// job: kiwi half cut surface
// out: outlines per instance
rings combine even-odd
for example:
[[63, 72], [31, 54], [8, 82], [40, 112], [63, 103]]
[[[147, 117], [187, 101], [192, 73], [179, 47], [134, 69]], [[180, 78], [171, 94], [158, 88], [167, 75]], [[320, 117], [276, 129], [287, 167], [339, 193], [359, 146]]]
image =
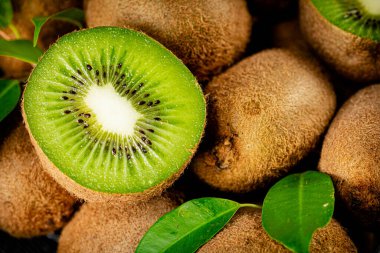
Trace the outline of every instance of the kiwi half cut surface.
[[24, 95], [24, 116], [35, 146], [52, 165], [48, 170], [56, 180], [60, 182], [80, 198], [90, 198], [83, 188], [96, 192], [122, 194], [142, 192], [156, 186], [160, 186], [182, 172], [195, 151], [202, 135], [205, 123], [206, 107], [202, 91], [195, 78], [182, 62], [169, 51], [157, 42], [145, 35], [129, 29], [110, 27], [98, 27], [68, 34], [59, 39], [44, 55], [31, 74]]
[[360, 37], [370, 39], [374, 41], [380, 42], [380, 35], [379, 31], [380, 27], [380, 0], [336, 0], [332, 1], [320, 0], [311, 0], [314, 5], [325, 18], [335, 25], [346, 31], [356, 35]]

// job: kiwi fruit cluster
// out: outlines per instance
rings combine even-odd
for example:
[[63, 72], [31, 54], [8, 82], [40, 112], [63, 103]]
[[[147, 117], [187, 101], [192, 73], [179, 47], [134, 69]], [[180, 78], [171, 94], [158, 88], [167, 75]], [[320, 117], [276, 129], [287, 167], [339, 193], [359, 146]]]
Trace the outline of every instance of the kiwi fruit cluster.
[[44, 55], [30, 76], [24, 93], [23, 112], [26, 125], [38, 154], [46, 171], [65, 188], [79, 198], [93, 202], [110, 200], [139, 201], [158, 195], [180, 175], [193, 155], [201, 138], [205, 124], [206, 105], [202, 91], [195, 78], [182, 62], [169, 51], [154, 40], [141, 33], [131, 30], [115, 27], [101, 27], [70, 33], [60, 38]]
[[179, 200], [169, 194], [165, 194], [162, 196], [156, 197], [148, 201], [133, 205], [125, 203], [120, 203], [113, 205], [102, 203], [90, 203], [83, 205], [70, 222], [63, 230], [59, 240], [58, 252], [63, 253], [98, 252], [133, 253], [137, 247], [140, 240], [152, 225], [162, 216], [178, 206]]
[[[76, 28], [70, 25], [50, 21], [42, 31], [39, 47], [47, 50], [32, 71], [29, 65], [12, 65], [20, 63], [0, 56], [0, 65], [7, 77], [29, 76], [21, 103], [23, 122], [19, 121], [8, 133], [0, 131], [0, 228], [15, 237], [30, 237], [44, 235], [60, 229], [58, 252], [134, 252], [145, 232], [163, 215], [179, 205], [178, 198], [166, 193], [174, 188], [198, 197], [216, 195], [241, 201], [257, 197], [283, 176], [292, 172], [313, 169], [329, 174], [333, 179], [337, 198], [350, 213], [348, 221], [332, 219], [327, 226], [316, 231], [310, 246], [310, 252], [358, 252], [361, 243], [355, 245], [339, 222], [348, 228], [354, 216], [360, 224], [360, 231], [370, 228], [377, 229], [380, 222], [379, 154], [380, 140], [380, 84], [368, 86], [379, 81], [379, 5], [377, 0], [336, 0], [330, 3], [322, 0], [299, 0], [299, 17], [290, 22], [277, 23], [288, 10], [296, 14], [295, 1], [195, 0], [120, 1], [85, 0], [83, 6], [88, 28], [62, 35]], [[198, 252], [290, 252], [286, 248], [270, 238], [261, 225], [260, 211], [242, 208], [217, 235], [200, 248]], [[33, 32], [31, 17], [49, 15], [70, 7], [81, 7], [82, 1], [13, 0], [14, 23], [23, 38], [31, 39]], [[257, 23], [273, 34], [273, 43], [260, 47], [268, 34], [257, 35], [254, 31]], [[337, 90], [336, 80], [351, 81], [338, 89], [358, 92], [349, 99]], [[76, 214], [77, 203], [85, 202]], [[1, 32], [13, 39], [8, 29]], [[186, 175], [177, 181], [188, 166]]]
[[343, 201], [346, 206], [358, 219], [362, 225], [374, 228], [378, 227], [380, 223], [380, 172], [380, 84], [372, 85], [360, 90], [347, 101], [338, 112], [331, 125], [323, 142], [323, 146], [319, 166], [319, 170], [332, 176], [335, 183], [338, 197]]
[[16, 120], [15, 126], [0, 144], [0, 204], [1, 208], [0, 215], [0, 229], [3, 230], [16, 237], [29, 237], [45, 235], [63, 227], [69, 220], [74, 211], [76, 199], [54, 181], [42, 168], [42, 166], [30, 141], [29, 136], [25, 127], [20, 120]]
[[335, 95], [327, 77], [314, 62], [285, 49], [270, 49], [256, 54], [247, 58], [212, 80], [205, 89], [205, 93], [209, 101], [209, 126], [213, 135], [206, 151], [199, 152], [192, 163], [192, 167], [197, 175], [207, 183], [221, 190], [237, 192], [247, 192], [265, 187], [287, 172], [313, 149], [320, 136], [324, 131], [335, 110]]
[[[30, 19], [39, 16], [49, 16], [63, 10], [74, 7], [78, 8], [82, 7], [82, 0], [12, 0], [13, 13], [13, 18], [12, 23], [18, 31], [20, 35], [20, 39], [24, 39], [33, 40], [34, 26]], [[75, 29], [76, 27], [66, 22], [54, 20], [55, 21], [48, 21], [41, 31], [40, 35], [39, 44], [41, 48], [46, 49], [60, 36]], [[10, 78], [23, 79], [28, 76], [32, 68], [30, 64], [8, 57], [0, 56], [0, 69], [4, 72], [5, 77]], [[5, 39], [16, 39], [15, 36], [10, 28], [6, 28], [1, 32], [7, 36]]]
[[346, 78], [359, 82], [372, 82], [380, 80], [380, 34], [378, 30], [380, 23], [380, 2], [376, 0], [362, 0], [352, 1], [340, 0], [328, 2], [321, 0], [300, 0], [300, 25], [306, 39], [312, 47], [333, 69]]
[[97, 0], [85, 0], [86, 21], [89, 27], [109, 25], [114, 26], [127, 27], [141, 31], [159, 41], [178, 56], [190, 69], [197, 77], [201, 81], [207, 80], [241, 57], [250, 39], [252, 20], [245, 0], [211, 0], [207, 1], [195, 0], [179, 1], [175, 0], [143, 1], [139, 0], [131, 1], [113, 0], [109, 1]]
[[[213, 238], [198, 250], [199, 253], [206, 253], [235, 252], [241, 253], [246, 252], [261, 252], [265, 253], [276, 252], [292, 252], [270, 238], [261, 225], [261, 213], [259, 210], [251, 209], [243, 209], [238, 211], [228, 224]], [[357, 252], [357, 249], [345, 230], [336, 220], [332, 219], [326, 227], [319, 229], [314, 233], [310, 246], [310, 252], [342, 253]]]

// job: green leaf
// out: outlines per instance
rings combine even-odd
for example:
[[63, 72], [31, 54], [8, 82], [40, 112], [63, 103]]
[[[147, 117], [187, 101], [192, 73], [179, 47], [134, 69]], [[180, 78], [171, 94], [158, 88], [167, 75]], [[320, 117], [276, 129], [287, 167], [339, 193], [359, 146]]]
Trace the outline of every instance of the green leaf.
[[313, 233], [318, 228], [324, 227], [328, 224], [332, 217], [334, 209], [334, 189], [332, 181], [328, 175], [313, 171], [309, 171], [304, 173], [291, 175], [284, 178], [275, 184], [268, 192], [264, 200], [262, 212], [262, 223], [264, 228], [271, 238], [279, 242], [289, 249], [298, 253], [309, 252], [309, 247]]
[[36, 46], [38, 40], [39, 34], [43, 25], [50, 19], [55, 20], [59, 20], [68, 22], [81, 28], [83, 27], [84, 15], [83, 10], [76, 8], [71, 8], [47, 17], [33, 17], [32, 21], [35, 27], [33, 42], [33, 45]]
[[3, 56], [7, 56], [11, 57], [30, 63], [35, 64], [37, 63], [40, 56], [42, 56], [42, 50], [36, 47], [33, 47], [32, 42], [28, 40], [1, 40], [0, 38], [0, 55]]
[[194, 252], [202, 245], [212, 238], [219, 230], [223, 228], [241, 206], [246, 206], [230, 200], [218, 198], [202, 198], [189, 201], [163, 216], [154, 224], [141, 240], [139, 245], [136, 250], [136, 253], [141, 253], [152, 252], [156, 253], [161, 252]]
[[21, 92], [20, 85], [19, 87], [19, 82], [16, 80], [0, 80], [0, 122], [15, 108], [20, 98]]
[[13, 10], [12, 5], [10, 0], [0, 0], [0, 28], [6, 28], [11, 23], [13, 16]]

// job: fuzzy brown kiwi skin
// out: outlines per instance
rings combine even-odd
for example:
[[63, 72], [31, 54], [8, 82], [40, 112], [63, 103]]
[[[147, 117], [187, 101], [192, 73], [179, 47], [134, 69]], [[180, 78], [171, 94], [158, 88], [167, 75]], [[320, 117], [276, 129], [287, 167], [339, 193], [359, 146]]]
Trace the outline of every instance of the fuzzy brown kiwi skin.
[[336, 70], [340, 74], [348, 79], [358, 82], [370, 82], [380, 80], [380, 43], [367, 39], [359, 37], [343, 30], [338, 27], [331, 24], [328, 20], [321, 16], [310, 0], [300, 0], [300, 24], [302, 32], [309, 43], [313, 48], [321, 57], [326, 62]]
[[16, 237], [29, 237], [45, 235], [54, 231], [62, 227], [67, 223], [73, 212], [76, 203], [76, 199], [54, 181], [48, 174], [44, 172], [28, 136], [25, 126], [18, 120], [15, 126], [0, 144], [0, 204], [1, 208], [0, 215], [0, 229], [3, 230]]
[[165, 196], [159, 196], [147, 202], [143, 202], [136, 205], [128, 205], [124, 203], [114, 203], [110, 205], [106, 203], [88, 203], [84, 205], [64, 229], [59, 240], [58, 253], [101, 252], [126, 253], [135, 251], [139, 242], [148, 229], [163, 215], [178, 206], [179, 202], [172, 197], [165, 194]]
[[109, 25], [132, 28], [143, 32], [154, 38], [171, 50], [179, 58], [183, 61], [200, 81], [207, 81], [214, 75], [233, 63], [242, 56], [249, 41], [253, 21], [247, 7], [246, 0], [213, 0], [209, 1], [197, 0], [179, 1], [175, 0], [145, 1], [138, 0], [128, 1], [113, 0], [109, 1], [95, 0], [87, 0], [85, 4], [86, 21], [89, 27]]
[[[14, 15], [12, 22], [19, 32], [21, 39], [33, 40], [34, 26], [31, 20], [33, 17], [40, 16], [48, 16], [63, 10], [66, 9], [75, 7], [80, 8], [82, 7], [82, 0], [12, 0]], [[62, 21], [48, 21], [44, 26], [40, 34], [38, 44], [42, 49], [47, 49], [51, 43], [55, 42], [58, 37], [77, 28], [73, 25]], [[8, 57], [0, 56], [0, 69], [2, 69], [6, 78], [26, 79], [32, 69], [32, 65], [16, 59]], [[12, 31], [8, 28], [1, 30], [1, 32], [7, 37], [3, 39], [16, 39]]]
[[[232, 252], [238, 253], [249, 252], [258, 252], [262, 253], [281, 252], [285, 253], [290, 251], [269, 237], [269, 236], [262, 227], [261, 215], [261, 211], [247, 208], [240, 209], [231, 220], [218, 234], [197, 251], [200, 253], [209, 253]], [[317, 230], [313, 235], [310, 247], [310, 253], [325, 252], [337, 253], [340, 252], [344, 253], [349, 252], [357, 252], [356, 248], [344, 229], [338, 222], [333, 219], [326, 227]]]
[[380, 224], [380, 148], [380, 84], [376, 84], [365, 88], [359, 91], [348, 100], [338, 112], [331, 125], [324, 140], [319, 165], [319, 170], [330, 175], [334, 181], [337, 195], [363, 226], [374, 228], [378, 228]]
[[247, 58], [212, 80], [205, 89], [205, 93], [209, 100], [208, 109], [208, 121], [210, 132], [214, 134], [211, 147], [204, 151], [198, 153], [192, 162], [191, 166], [200, 179], [212, 186], [224, 191], [241, 192], [246, 192], [265, 188], [287, 172], [313, 149], [320, 136], [324, 131], [334, 113], [336, 101], [334, 92], [325, 74], [313, 60], [309, 61], [304, 57], [283, 49], [271, 49], [259, 53]]
[[179, 170], [165, 181], [142, 192], [125, 194], [109, 193], [95, 191], [85, 187], [77, 183], [62, 172], [51, 162], [39, 146], [30, 130], [24, 108], [24, 98], [21, 101], [21, 110], [24, 121], [32, 143], [39, 158], [43, 168], [48, 174], [66, 190], [78, 198], [90, 202], [139, 202], [146, 201], [161, 194], [164, 190], [168, 188], [180, 177], [193, 157], [203, 137], [206, 121], [205, 121], [201, 136], [198, 142], [191, 151], [191, 155]]

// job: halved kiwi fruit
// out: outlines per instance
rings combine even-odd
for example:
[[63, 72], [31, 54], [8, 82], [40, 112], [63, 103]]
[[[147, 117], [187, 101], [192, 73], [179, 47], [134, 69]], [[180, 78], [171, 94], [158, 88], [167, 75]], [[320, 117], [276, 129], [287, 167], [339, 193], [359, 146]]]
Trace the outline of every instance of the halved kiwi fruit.
[[[262, 227], [261, 214], [260, 210], [246, 209], [240, 209], [226, 226], [207, 243], [199, 249], [198, 253], [209, 253], [232, 252], [236, 253], [253, 252], [292, 252], [269, 237], [269, 236]], [[326, 227], [317, 230], [313, 235], [311, 243], [309, 248], [311, 252], [328, 252], [332, 253], [341, 252], [357, 252], [356, 248], [345, 230], [334, 218]]]
[[321, 57], [340, 74], [349, 79], [360, 82], [367, 82], [380, 80], [380, 1], [376, 0], [338, 0], [334, 1], [314, 0], [300, 0], [300, 26], [306, 38], [310, 44]]
[[182, 62], [163, 46], [147, 36], [132, 30], [113, 27], [98, 27], [65, 35], [50, 47], [31, 74], [24, 95], [24, 117], [33, 138], [32, 140], [45, 167], [55, 179], [71, 192], [80, 198], [91, 201], [100, 201], [112, 199], [127, 200], [135, 200], [147, 198], [160, 192], [174, 181], [182, 172], [194, 153], [202, 135], [205, 123], [205, 101], [200, 87], [195, 78]]
[[205, 92], [209, 100], [209, 123], [210, 131], [208, 147], [198, 152], [192, 163], [192, 167], [199, 178], [214, 187], [224, 191], [245, 192], [265, 188], [290, 170], [313, 149], [334, 113], [336, 101], [334, 92], [327, 76], [316, 62], [300, 54], [281, 49], [272, 49], [263, 51], [245, 59], [222, 74], [214, 78], [206, 87]]
[[357, 219], [361, 225], [377, 229], [380, 224], [380, 144], [380, 84], [376, 84], [362, 89], [345, 102], [334, 119], [328, 131], [323, 144], [319, 166], [321, 171], [330, 175], [334, 181], [337, 195], [343, 202], [347, 208]]

